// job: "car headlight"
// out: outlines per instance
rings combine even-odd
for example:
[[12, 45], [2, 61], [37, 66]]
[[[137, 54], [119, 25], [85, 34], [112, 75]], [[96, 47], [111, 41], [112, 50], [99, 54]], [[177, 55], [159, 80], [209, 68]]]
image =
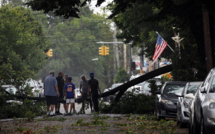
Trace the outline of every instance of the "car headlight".
[[161, 102], [165, 104], [173, 105], [174, 103], [173, 102], [169, 100], [161, 99]]
[[193, 100], [191, 99], [184, 98], [184, 102], [183, 103], [185, 108], [188, 108], [190, 104], [190, 102]]
[[215, 109], [215, 102], [211, 102], [209, 105], [209, 108], [214, 109]]

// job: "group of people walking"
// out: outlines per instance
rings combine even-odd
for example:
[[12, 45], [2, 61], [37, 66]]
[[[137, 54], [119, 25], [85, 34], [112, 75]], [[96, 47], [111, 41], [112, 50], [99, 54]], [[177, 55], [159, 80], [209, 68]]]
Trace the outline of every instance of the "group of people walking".
[[[77, 113], [75, 109], [75, 85], [72, 81], [72, 77], [70, 77], [66, 74], [64, 79], [63, 80], [64, 73], [60, 71], [58, 75], [55, 79], [55, 73], [52, 69], [49, 73], [49, 76], [46, 77], [44, 81], [44, 94], [46, 98], [47, 106], [47, 115], [53, 116], [56, 115], [61, 115], [60, 110], [60, 103], [64, 103], [63, 104], [65, 111], [65, 115], [71, 115], [72, 113], [75, 114]], [[82, 75], [81, 78], [80, 87], [80, 91], [82, 99], [82, 107], [79, 113], [85, 113], [85, 105], [86, 101], [89, 101], [92, 112], [92, 106], [93, 104], [94, 111], [97, 112], [99, 111], [98, 105], [100, 104], [98, 103], [99, 93], [101, 96], [101, 91], [100, 89], [98, 80], [94, 79], [94, 73], [90, 73], [90, 80], [87, 80], [85, 75]], [[70, 106], [70, 111], [69, 108], [69, 104]], [[54, 110], [55, 107], [55, 112]]]

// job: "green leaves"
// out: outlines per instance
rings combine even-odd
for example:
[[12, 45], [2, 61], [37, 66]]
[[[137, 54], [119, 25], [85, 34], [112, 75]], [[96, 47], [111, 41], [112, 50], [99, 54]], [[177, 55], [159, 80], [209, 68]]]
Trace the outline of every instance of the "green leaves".
[[[78, 85], [79, 85], [81, 75], [84, 74], [89, 78], [88, 75], [90, 72], [94, 72], [97, 80], [98, 78], [101, 88], [110, 86], [112, 81], [107, 81], [107, 77], [112, 79], [113, 65], [112, 59], [113, 60], [111, 52], [113, 51], [110, 48], [110, 55], [105, 57], [99, 56], [98, 49], [100, 45], [95, 42], [102, 41], [108, 41], [112, 40], [112, 33], [110, 29], [110, 22], [103, 17], [98, 15], [93, 14], [93, 12], [87, 7], [81, 9], [82, 13], [79, 19], [75, 18], [66, 20], [59, 17], [52, 16], [50, 13], [52, 20], [47, 17], [49, 24], [44, 22], [48, 21], [44, 19], [40, 16], [35, 17], [38, 19], [45, 25], [45, 31], [47, 31], [47, 35], [51, 43], [51, 47], [53, 50], [53, 57], [49, 59], [44, 69], [43, 68], [39, 74], [38, 72], [38, 77], [43, 78], [48, 74], [49, 70], [55, 70], [55, 72], [63, 71], [64, 73], [68, 74], [73, 77], [73, 82]], [[91, 60], [95, 58], [100, 58], [96, 62]]]
[[129, 74], [127, 74], [127, 73], [121, 66], [118, 70], [116, 76], [115, 74], [114, 82], [117, 83], [122, 83], [129, 80]]
[[[0, 62], [0, 69], [3, 73], [0, 73], [0, 77], [6, 79], [13, 79], [16, 81], [23, 80], [34, 76], [37, 71], [43, 66], [45, 59], [45, 54], [43, 53], [47, 48], [48, 44], [43, 33], [42, 27], [39, 24], [31, 14], [31, 11], [27, 9], [20, 7], [11, 8], [10, 6], [0, 7], [0, 43], [1, 41], [0, 50], [1, 57]], [[8, 66], [7, 68], [4, 66]]]

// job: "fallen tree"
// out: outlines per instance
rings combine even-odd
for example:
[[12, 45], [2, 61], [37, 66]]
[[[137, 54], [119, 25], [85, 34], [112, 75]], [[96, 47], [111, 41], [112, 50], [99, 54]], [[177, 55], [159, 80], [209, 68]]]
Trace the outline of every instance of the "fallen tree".
[[[104, 93], [103, 92], [101, 97], [105, 97], [116, 94], [118, 91], [118, 93], [114, 101], [114, 102], [118, 102], [121, 97], [129, 87], [133, 86], [145, 81], [153, 78], [159, 75], [172, 71], [172, 65], [168, 65], [168, 66], [163, 67], [150, 72], [143, 75], [137, 78], [127, 82], [122, 85], [119, 86], [107, 92]], [[45, 97], [36, 97], [22, 96], [18, 96], [14, 95], [7, 99], [17, 98], [18, 99], [24, 99], [22, 100], [26, 99], [40, 101], [45, 101]], [[76, 101], [77, 102], [81, 102], [82, 100], [81, 98], [77, 98]], [[60, 100], [58, 101], [62, 101], [64, 100]]]

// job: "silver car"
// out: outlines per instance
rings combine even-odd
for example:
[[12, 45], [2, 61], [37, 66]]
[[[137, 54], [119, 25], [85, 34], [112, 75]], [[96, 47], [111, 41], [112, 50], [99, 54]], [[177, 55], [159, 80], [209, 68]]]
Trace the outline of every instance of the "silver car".
[[[177, 122], [181, 128], [182, 127], [183, 127], [189, 123], [189, 105], [192, 100], [192, 99], [193, 98], [189, 97], [189, 95], [190, 94], [194, 95], [196, 92], [199, 86], [202, 82], [188, 82], [185, 87], [182, 93], [182, 95], [178, 97], [177, 108]], [[188, 97], [186, 96], [187, 95], [188, 95]]]
[[194, 133], [199, 134], [197, 133], [206, 134], [214, 134], [215, 132], [215, 68], [210, 71], [202, 85], [200, 86], [198, 91], [197, 92], [194, 102], [194, 122], [193, 127], [194, 125], [193, 132]]
[[[193, 133], [194, 121], [194, 111], [195, 113], [194, 108], [194, 101], [197, 94], [196, 92], [195, 95], [189, 94], [184, 96], [186, 96], [186, 97], [191, 99], [189, 106], [189, 134], [192, 134]], [[199, 89], [198, 87], [197, 91]]]

